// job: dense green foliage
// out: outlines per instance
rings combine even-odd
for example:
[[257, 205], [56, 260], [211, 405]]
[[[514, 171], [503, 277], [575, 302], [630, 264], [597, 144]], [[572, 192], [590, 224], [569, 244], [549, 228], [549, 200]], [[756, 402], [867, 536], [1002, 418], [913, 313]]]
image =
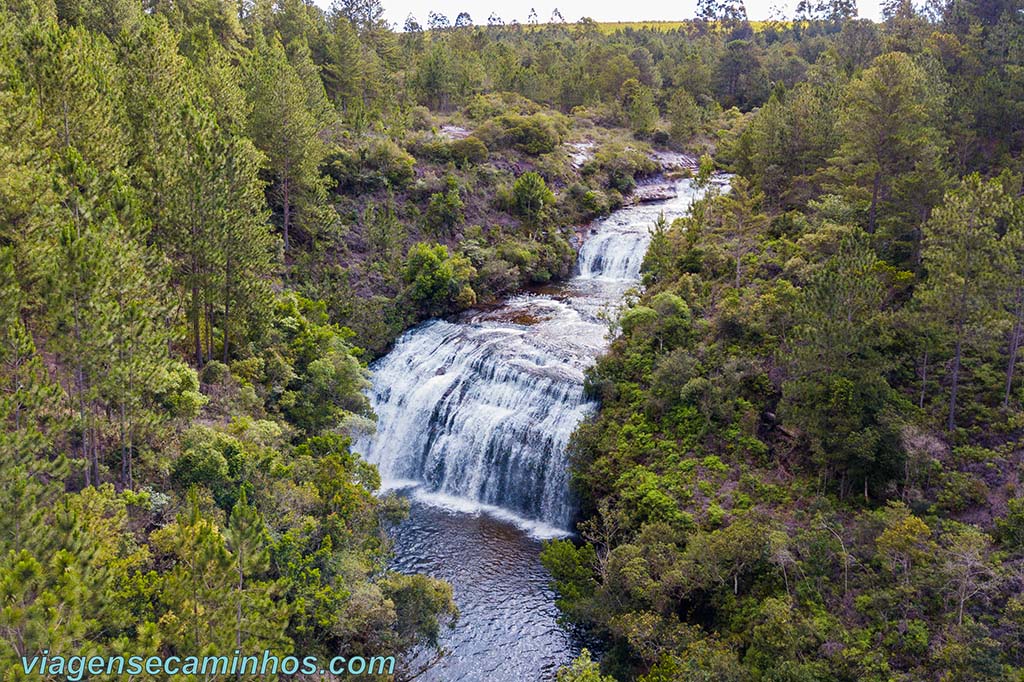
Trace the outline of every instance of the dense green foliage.
[[22, 679], [21, 658], [48, 649], [54, 654], [195, 655], [246, 652], [388, 655], [436, 647], [440, 628], [456, 616], [450, 586], [429, 578], [390, 573], [387, 527], [405, 513], [400, 500], [376, 496], [378, 473], [349, 449], [350, 437], [370, 425], [365, 362], [349, 330], [332, 322], [326, 308], [286, 286], [296, 236], [337, 219], [328, 198], [321, 131], [338, 119], [303, 40], [283, 47], [277, 34], [254, 19], [241, 25], [232, 8], [210, 5], [191, 18], [167, 6], [144, 17], [141, 7], [27, 4], [0, 9], [0, 197], [0, 339], [0, 444], [4, 529], [0, 537], [0, 667], [3, 679]]
[[[574, 474], [584, 511], [580, 541], [554, 541], [543, 550], [567, 619], [591, 628], [609, 643], [600, 669], [620, 680], [1015, 680], [1024, 677], [1024, 650], [1020, 646], [1024, 547], [1019, 542], [1024, 390], [1016, 371], [1021, 321], [1019, 232], [1024, 228], [1019, 136], [1022, 31], [1020, 7], [951, 2], [930, 20], [899, 4], [884, 23], [811, 21], [793, 47], [802, 55], [814, 45], [818, 59], [759, 95], [754, 83], [738, 83], [731, 96], [756, 108], [719, 117], [717, 161], [733, 174], [729, 187], [697, 203], [687, 219], [655, 226], [644, 267], [645, 292], [621, 311], [614, 346], [590, 373], [588, 382], [602, 409], [574, 435]], [[696, 102], [678, 94], [666, 111], [673, 131], [689, 136]], [[599, 679], [589, 658], [564, 671], [565, 679]], [[773, 46], [762, 32], [741, 48], [748, 57]], [[1002, 125], [987, 117], [989, 109], [1002, 111]]]
[[1020, 3], [955, 0], [918, 13], [909, 2], [887, 3], [884, 24], [856, 20], [846, 0], [800, 5], [798, 21], [748, 24], [741, 2], [700, 1], [698, 20], [654, 29], [603, 30], [591, 21], [524, 26], [431, 16], [427, 31], [412, 17], [399, 35], [384, 24], [379, 3], [342, 0], [327, 12], [306, 1], [22, 0], [0, 3], [0, 665], [3, 679], [22, 679], [18, 660], [44, 647], [65, 653], [195, 654], [243, 649], [312, 654], [412, 654], [432, 647], [455, 614], [450, 586], [388, 571], [388, 526], [404, 515], [401, 501], [376, 495], [379, 474], [350, 450], [351, 438], [371, 427], [364, 364], [411, 324], [570, 274], [576, 226], [629, 202], [638, 181], [659, 171], [651, 149], [705, 153], [699, 177], [706, 182], [715, 161], [735, 174], [730, 191], [701, 202], [686, 221], [654, 226], [643, 295], [619, 317], [615, 345], [589, 377], [603, 410], [575, 437], [575, 473], [583, 504], [582, 542], [555, 542], [544, 550], [567, 616], [608, 640], [600, 665], [585, 654], [559, 680], [996, 680], [1022, 677], [1024, 509], [1019, 490], [1022, 386], [1016, 364], [1024, 332], [1024, 239], [1020, 157], [1024, 139], [1024, 43]]

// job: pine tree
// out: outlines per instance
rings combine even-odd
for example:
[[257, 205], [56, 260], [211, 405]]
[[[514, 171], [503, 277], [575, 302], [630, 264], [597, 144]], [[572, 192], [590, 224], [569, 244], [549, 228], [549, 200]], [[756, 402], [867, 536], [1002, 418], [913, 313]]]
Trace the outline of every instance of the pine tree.
[[1008, 269], [1007, 278], [1009, 282], [1007, 306], [1013, 319], [1008, 345], [1006, 374], [1003, 404], [1004, 409], [1009, 408], [1015, 375], [1016, 364], [1021, 346], [1024, 341], [1024, 202], [1018, 199], [1008, 213], [1010, 218], [1009, 224], [1001, 242], [1005, 249]]
[[166, 290], [165, 271], [153, 249], [142, 242], [143, 234], [133, 234], [122, 227], [113, 237], [120, 241], [109, 248], [111, 271], [114, 275], [109, 291], [113, 303], [108, 354], [103, 360], [99, 384], [100, 396], [116, 424], [121, 460], [120, 481], [127, 488], [134, 487], [133, 456], [142, 428], [161, 422], [166, 417], [162, 409], [152, 410], [150, 399], [160, 372], [168, 363], [167, 350], [172, 337], [163, 321], [171, 315], [165, 302]]
[[203, 294], [211, 287], [208, 262], [216, 259], [219, 252], [215, 245], [211, 194], [207, 193], [209, 180], [214, 171], [212, 143], [213, 124], [202, 109], [194, 74], [186, 61], [178, 54], [175, 34], [156, 22], [141, 33], [126, 56], [132, 76], [128, 86], [133, 105], [130, 114], [138, 156], [133, 165], [138, 169], [137, 177], [154, 223], [153, 239], [172, 263], [174, 283], [182, 287], [189, 302], [189, 327], [195, 361], [200, 367], [204, 361], [202, 326]]
[[231, 554], [231, 561], [237, 573], [236, 596], [236, 637], [235, 646], [241, 650], [244, 641], [243, 632], [244, 599], [247, 579], [252, 580], [269, 567], [268, 539], [262, 522], [256, 509], [248, 504], [246, 492], [243, 488], [231, 513], [228, 525], [224, 533], [227, 547]]
[[195, 49], [203, 49], [210, 39], [215, 39], [223, 47], [233, 52], [239, 50], [245, 39], [246, 35], [239, 18], [239, 5], [232, 0], [189, 0], [185, 2], [175, 2], [171, 0], [148, 0], [149, 10], [167, 18], [170, 25], [181, 38], [181, 43], [186, 52], [190, 53]]
[[325, 152], [317, 134], [319, 130], [316, 119], [308, 108], [308, 90], [300, 77], [288, 61], [283, 48], [278, 41], [274, 40], [253, 52], [247, 70], [247, 92], [253, 108], [249, 128], [250, 135], [258, 147], [267, 155], [272, 176], [272, 195], [281, 212], [281, 224], [286, 262], [290, 252], [291, 233], [296, 220], [295, 209], [304, 197], [315, 202], [323, 195], [323, 184], [317, 168]]
[[70, 391], [76, 407], [80, 458], [86, 463], [85, 484], [99, 485], [99, 416], [95, 408], [100, 396], [100, 380], [102, 376], [102, 360], [112, 339], [115, 302], [111, 299], [112, 287], [116, 275], [108, 248], [119, 237], [115, 217], [92, 216], [99, 203], [100, 186], [96, 174], [72, 147], [57, 180], [61, 185], [59, 194], [68, 210], [60, 214], [59, 231], [55, 243], [47, 244], [47, 280], [45, 287], [48, 317], [53, 338], [52, 347], [70, 372]]
[[85, 482], [99, 485], [100, 440], [106, 423], [115, 415], [122, 458], [122, 481], [130, 485], [133, 438], [151, 382], [166, 359], [169, 335], [160, 315], [165, 286], [150, 250], [142, 242], [146, 232], [133, 192], [117, 174], [107, 183], [71, 148], [57, 172], [55, 186], [64, 206], [50, 216], [61, 227], [55, 242], [42, 244], [46, 277], [44, 288], [48, 322], [54, 335], [51, 345], [68, 370], [77, 411], [81, 457], [88, 462]]
[[287, 600], [273, 599], [277, 588], [274, 582], [258, 582], [254, 579], [268, 568], [268, 548], [266, 532], [256, 511], [242, 493], [231, 515], [228, 528], [223, 531], [202, 511], [204, 502], [198, 490], [192, 488], [187, 495], [187, 506], [174, 522], [153, 534], [150, 540], [156, 551], [173, 559], [173, 568], [163, 576], [159, 592], [165, 613], [159, 622], [165, 639], [176, 651], [193, 655], [212, 653], [219, 655], [236, 648], [248, 651], [267, 649], [277, 651], [288, 650], [291, 645], [285, 633], [289, 612]]
[[362, 48], [358, 35], [347, 17], [339, 13], [335, 13], [330, 16], [331, 28], [328, 45], [329, 62], [324, 66], [324, 82], [329, 96], [341, 111], [345, 111], [362, 95]]
[[920, 225], [941, 195], [944, 183], [942, 160], [945, 150], [945, 142], [938, 127], [943, 104], [942, 88], [907, 55], [902, 53], [887, 53], [877, 58], [863, 74], [849, 83], [844, 94], [837, 129], [842, 137], [840, 148], [832, 162], [842, 183], [840, 191], [866, 206], [866, 230], [872, 234], [884, 222], [896, 239], [908, 239], [901, 229]]
[[826, 88], [814, 87], [806, 83], [801, 83], [789, 91], [776, 90], [758, 113], [745, 134], [749, 136], [751, 175], [756, 186], [765, 193], [769, 205], [776, 207], [803, 203], [813, 190], [810, 177], [824, 165], [826, 158], [835, 151], [834, 112], [834, 99]]
[[162, 630], [167, 642], [179, 651], [194, 655], [220, 650], [229, 652], [235, 645], [235, 627], [225, 628], [226, 623], [234, 623], [234, 585], [235, 575], [222, 532], [202, 513], [199, 493], [194, 488], [188, 492], [187, 507], [174, 522], [150, 536], [154, 549], [174, 559], [173, 568], [163, 576], [160, 593], [162, 604], [168, 613], [161, 619]]
[[106, 38], [76, 26], [62, 31], [54, 26], [34, 26], [28, 31], [22, 65], [26, 83], [33, 91], [44, 126], [53, 132], [51, 154], [57, 156], [70, 147], [75, 147], [87, 163], [101, 173], [124, 167], [129, 155], [129, 141], [123, 113], [123, 78], [112, 48]]
[[2, 248], [0, 252], [0, 427], [0, 507], [5, 511], [0, 517], [0, 554], [28, 549], [40, 538], [33, 536], [32, 529], [46, 527], [42, 520], [60, 493], [60, 483], [67, 470], [65, 459], [57, 454], [54, 440], [67, 425], [62, 416], [64, 396], [59, 386], [51, 381], [22, 318], [24, 296], [16, 280], [12, 248]]
[[861, 483], [867, 498], [870, 479], [882, 484], [897, 473], [900, 454], [893, 428], [884, 418], [886, 408], [896, 400], [885, 378], [886, 363], [880, 351], [882, 322], [881, 314], [885, 291], [878, 275], [879, 262], [864, 234], [858, 230], [843, 237], [837, 252], [815, 270], [802, 290], [796, 312], [792, 346], [789, 350], [789, 375], [783, 386], [782, 416], [800, 428], [825, 476], [839, 474], [841, 495], [854, 488], [853, 483]]
[[176, 168], [169, 207], [174, 207], [165, 227], [181, 282], [189, 300], [189, 324], [196, 364], [201, 367], [212, 354], [212, 321], [210, 313], [220, 287], [218, 276], [224, 271], [227, 255], [223, 248], [226, 226], [223, 222], [224, 197], [218, 186], [225, 180], [217, 172], [225, 162], [223, 145], [217, 138], [214, 121], [208, 113], [194, 105], [185, 107], [182, 117], [182, 126], [186, 134]]
[[56, 0], [56, 6], [59, 20], [64, 24], [80, 25], [92, 31], [101, 33], [111, 40], [116, 40], [121, 33], [132, 34], [140, 28], [144, 14], [142, 3], [138, 0]]
[[670, 101], [668, 114], [670, 126], [670, 134], [674, 142], [681, 145], [688, 143], [702, 128], [702, 114], [693, 96], [686, 90], [680, 87]]
[[231, 338], [252, 335], [270, 314], [272, 299], [270, 288], [271, 277], [276, 269], [279, 242], [270, 230], [262, 184], [258, 176], [262, 157], [248, 139], [236, 138], [229, 144], [224, 157], [225, 163], [218, 175], [219, 183], [216, 187], [223, 187], [222, 219], [225, 229], [221, 247], [224, 253], [223, 272], [220, 278], [222, 284], [221, 335], [223, 360], [226, 364], [230, 360]]
[[952, 349], [947, 429], [952, 432], [956, 427], [957, 403], [966, 344], [982, 336], [996, 313], [1001, 270], [1005, 265], [1005, 253], [1000, 247], [996, 230], [996, 221], [1007, 213], [1008, 205], [1001, 183], [997, 180], [985, 181], [974, 174], [964, 179], [958, 188], [948, 193], [925, 227], [923, 258], [927, 279], [917, 293], [923, 306], [941, 326]]
[[196, 364], [200, 366], [215, 353], [213, 331], [220, 320], [222, 355], [227, 360], [233, 334], [247, 335], [251, 320], [267, 309], [268, 277], [273, 273], [276, 245], [267, 222], [263, 184], [259, 178], [262, 157], [249, 140], [239, 137], [246, 114], [244, 95], [236, 86], [221, 87], [235, 76], [220, 47], [210, 47], [200, 74], [176, 52], [173, 33], [157, 23], [141, 34], [126, 55], [133, 75], [128, 86], [135, 104], [130, 113], [138, 155], [134, 165], [154, 223], [153, 240], [171, 261], [172, 280], [188, 303], [189, 336]]
[[288, 44], [288, 59], [306, 92], [306, 108], [312, 116], [318, 130], [329, 127], [336, 117], [333, 108], [328, 99], [321, 76], [319, 67], [314, 63], [307, 41], [303, 38], [294, 40]]
[[651, 133], [658, 121], [659, 112], [655, 104], [650, 88], [635, 79], [630, 79], [623, 83], [619, 92], [619, 103], [625, 114], [630, 127], [636, 134], [645, 135]]
[[[0, 27], [0, 111], [5, 112], [0, 118], [0, 243], [20, 245], [16, 255], [19, 261], [26, 261], [31, 251], [31, 245], [36, 238], [35, 229], [44, 227], [32, 219], [35, 207], [54, 201], [50, 190], [48, 165], [50, 150], [55, 147], [56, 132], [52, 129], [38, 125], [41, 115], [36, 103], [38, 99], [31, 91], [18, 65], [17, 44], [12, 34], [14, 27], [13, 22]], [[19, 262], [15, 269], [25, 268], [26, 263]]]
[[752, 193], [748, 180], [738, 176], [732, 180], [731, 190], [716, 199], [713, 214], [719, 223], [719, 228], [735, 265], [735, 276], [734, 285], [737, 290], [741, 288], [743, 260], [755, 250], [760, 240], [761, 235], [767, 224], [767, 217], [757, 209], [763, 198], [762, 194]]

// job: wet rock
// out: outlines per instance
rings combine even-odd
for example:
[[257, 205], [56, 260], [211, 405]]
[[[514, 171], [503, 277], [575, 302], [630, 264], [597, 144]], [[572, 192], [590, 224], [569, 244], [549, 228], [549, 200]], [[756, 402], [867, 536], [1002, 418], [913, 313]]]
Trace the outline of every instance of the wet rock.
[[693, 156], [688, 154], [670, 151], [652, 151], [650, 157], [662, 166], [663, 172], [673, 172], [688, 171], [695, 174], [699, 168], [699, 160]]

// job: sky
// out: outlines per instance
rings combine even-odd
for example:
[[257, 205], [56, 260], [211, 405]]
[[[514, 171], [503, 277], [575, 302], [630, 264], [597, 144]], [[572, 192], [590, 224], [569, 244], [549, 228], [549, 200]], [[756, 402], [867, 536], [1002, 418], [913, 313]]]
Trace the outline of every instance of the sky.
[[[696, 0], [486, 0], [382, 0], [388, 22], [400, 28], [410, 12], [425, 26], [429, 11], [444, 13], [452, 22], [461, 11], [469, 12], [475, 24], [485, 24], [492, 11], [507, 23], [514, 19], [525, 24], [531, 8], [535, 8], [539, 21], [544, 22], [550, 18], [553, 10], [557, 8], [569, 23], [586, 16], [598, 21], [678, 20], [692, 18], [695, 14]], [[791, 16], [797, 0], [745, 0], [748, 16], [753, 20], [771, 19], [776, 9], [780, 9], [783, 16]], [[879, 0], [858, 0], [859, 16], [877, 20], [879, 16]], [[321, 4], [330, 4], [325, 0], [320, 0]]]

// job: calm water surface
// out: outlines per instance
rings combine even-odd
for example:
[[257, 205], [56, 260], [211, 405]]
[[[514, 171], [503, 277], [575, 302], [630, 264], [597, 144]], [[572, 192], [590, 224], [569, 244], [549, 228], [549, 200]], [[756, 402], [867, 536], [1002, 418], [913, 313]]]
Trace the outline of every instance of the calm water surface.
[[542, 542], [511, 523], [484, 513], [468, 513], [413, 500], [410, 516], [396, 531], [396, 570], [409, 573], [422, 573], [450, 581], [461, 613], [457, 626], [441, 637], [448, 654], [418, 680], [442, 682], [465, 681], [522, 682], [554, 679], [557, 668], [570, 662], [580, 651], [583, 639], [557, 624], [558, 611], [554, 603], [555, 595], [549, 587], [550, 576], [538, 561]]

